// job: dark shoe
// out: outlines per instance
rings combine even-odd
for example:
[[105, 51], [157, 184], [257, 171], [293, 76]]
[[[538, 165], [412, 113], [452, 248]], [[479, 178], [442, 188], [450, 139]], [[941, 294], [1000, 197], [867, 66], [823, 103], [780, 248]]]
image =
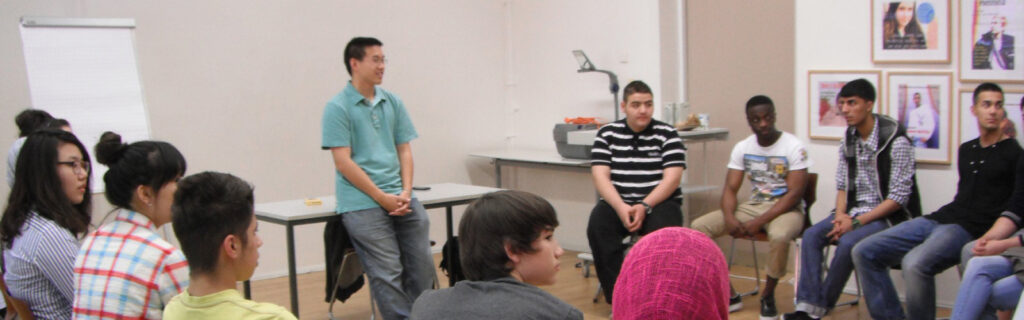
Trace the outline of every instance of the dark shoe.
[[784, 320], [816, 320], [812, 318], [805, 312], [803, 311], [795, 311], [797, 312], [789, 313], [785, 314], [783, 317]]
[[742, 297], [739, 295], [735, 295], [729, 299], [729, 311], [730, 313], [741, 310], [743, 306], [742, 301]]
[[778, 320], [778, 314], [774, 298], [773, 296], [764, 296], [760, 301], [760, 320]]

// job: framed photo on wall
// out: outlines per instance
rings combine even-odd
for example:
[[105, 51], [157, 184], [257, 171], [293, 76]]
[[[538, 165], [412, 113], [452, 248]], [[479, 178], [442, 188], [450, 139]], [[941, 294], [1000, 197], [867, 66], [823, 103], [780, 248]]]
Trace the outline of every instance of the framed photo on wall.
[[950, 0], [899, 1], [893, 0], [871, 0], [872, 62], [877, 63], [950, 63]]
[[837, 95], [844, 84], [855, 79], [864, 78], [877, 88], [880, 88], [881, 71], [839, 71], [809, 70], [808, 75], [808, 98], [809, 104], [808, 108], [809, 130], [811, 139], [837, 140], [841, 139], [847, 127], [846, 119], [840, 111], [836, 103]]
[[959, 69], [960, 81], [992, 81], [1000, 83], [1024, 83], [1024, 60], [1020, 57], [1024, 46], [1024, 0], [961, 0], [960, 16]]
[[[1004, 91], [1004, 109], [1006, 112], [1006, 117], [1000, 126], [1005, 136], [1016, 139], [1019, 143], [1024, 140], [1024, 118], [1022, 114], [1022, 103], [1024, 103], [1024, 91]], [[959, 134], [960, 144], [979, 137], [980, 133], [977, 124], [976, 118], [971, 111], [971, 107], [973, 104], [973, 89], [964, 88], [959, 94]]]
[[952, 130], [952, 73], [922, 72], [893, 72], [887, 74], [887, 115], [899, 121], [905, 128], [915, 147], [915, 156], [918, 163], [951, 164]]

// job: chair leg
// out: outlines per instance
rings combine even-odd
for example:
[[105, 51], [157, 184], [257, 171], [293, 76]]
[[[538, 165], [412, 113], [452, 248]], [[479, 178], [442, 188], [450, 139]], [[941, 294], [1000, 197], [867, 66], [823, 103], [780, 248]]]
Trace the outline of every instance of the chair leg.
[[[377, 307], [373, 296], [372, 289], [369, 285], [369, 281], [367, 279], [366, 286], [370, 297], [370, 301], [371, 311], [370, 320], [374, 320], [377, 312]], [[333, 297], [333, 292], [331, 301], [329, 305], [328, 314], [330, 320], [335, 320], [339, 319], [334, 316], [333, 311], [333, 306], [336, 301]]]
[[[759, 292], [759, 283], [760, 279], [759, 268], [757, 260], [757, 252], [755, 246], [754, 240], [750, 239], [751, 247], [754, 260], [755, 276], [755, 288], [750, 291], [739, 293], [737, 294], [742, 297], [744, 296], [757, 295]], [[728, 261], [728, 264], [730, 271], [733, 264], [735, 245], [736, 238], [732, 238], [731, 242]], [[739, 276], [735, 276], [730, 273], [730, 277], [739, 278]]]
[[592, 303], [597, 303], [602, 295], [603, 293], [603, 289], [599, 283], [596, 291], [592, 300], [594, 302]]

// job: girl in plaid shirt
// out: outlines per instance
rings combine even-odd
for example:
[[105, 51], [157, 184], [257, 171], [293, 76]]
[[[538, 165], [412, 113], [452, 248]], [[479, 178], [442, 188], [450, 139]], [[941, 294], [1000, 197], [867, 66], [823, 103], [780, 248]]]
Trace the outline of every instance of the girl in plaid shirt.
[[96, 146], [97, 161], [110, 167], [104, 176], [107, 200], [118, 208], [114, 221], [101, 226], [84, 240], [74, 264], [74, 280], [75, 290], [73, 311], [75, 319], [160, 319], [165, 304], [188, 285], [188, 264], [181, 251], [159, 236], [157, 228], [171, 221], [171, 205], [178, 181], [186, 170], [186, 161], [176, 148], [166, 142], [142, 141], [129, 144], [122, 143], [120, 135], [106, 131]]

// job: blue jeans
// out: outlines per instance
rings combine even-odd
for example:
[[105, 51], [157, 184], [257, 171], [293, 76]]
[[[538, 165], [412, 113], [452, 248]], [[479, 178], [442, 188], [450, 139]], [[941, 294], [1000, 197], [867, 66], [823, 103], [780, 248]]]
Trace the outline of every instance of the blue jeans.
[[965, 271], [953, 310], [951, 319], [996, 319], [995, 310], [1010, 310], [1015, 309], [1024, 286], [1013, 273], [1013, 265], [1011, 260], [1002, 256], [984, 256], [971, 259]]
[[835, 215], [831, 215], [825, 219], [811, 226], [803, 233], [800, 251], [800, 271], [797, 286], [797, 305], [796, 310], [805, 312], [816, 317], [821, 317], [834, 307], [852, 271], [853, 263], [850, 257], [851, 250], [855, 244], [864, 238], [888, 227], [887, 221], [881, 220], [873, 221], [847, 233], [840, 237], [830, 263], [828, 272], [822, 282], [822, 275], [823, 249], [831, 243], [831, 239], [825, 236], [833, 229], [832, 221]]
[[429, 243], [429, 219], [424, 208], [414, 197], [410, 204], [411, 212], [403, 216], [390, 216], [382, 207], [347, 212], [341, 214], [342, 220], [352, 240], [365, 272], [369, 278], [373, 296], [384, 319], [408, 319], [413, 302], [420, 294], [433, 286], [434, 272], [433, 263]]
[[961, 248], [974, 237], [957, 224], [941, 224], [924, 216], [900, 223], [885, 231], [867, 238], [854, 248], [853, 258], [864, 292], [868, 308], [873, 319], [905, 319], [898, 295], [889, 273], [890, 267], [900, 265], [905, 283], [908, 315], [910, 319], [935, 319], [935, 274], [959, 263]]

